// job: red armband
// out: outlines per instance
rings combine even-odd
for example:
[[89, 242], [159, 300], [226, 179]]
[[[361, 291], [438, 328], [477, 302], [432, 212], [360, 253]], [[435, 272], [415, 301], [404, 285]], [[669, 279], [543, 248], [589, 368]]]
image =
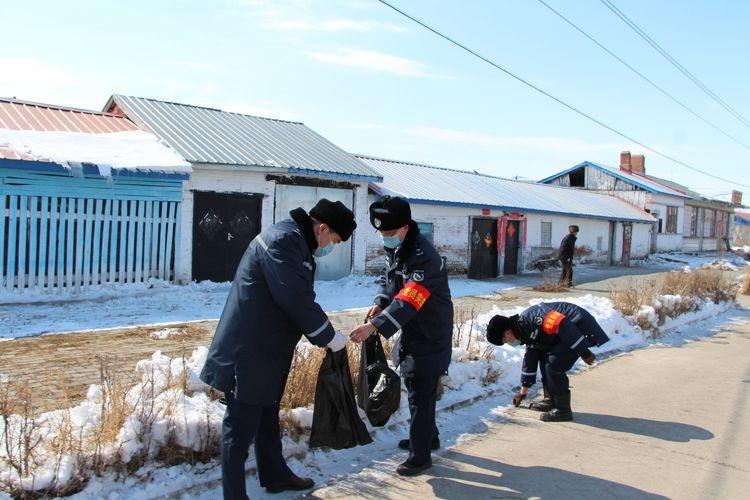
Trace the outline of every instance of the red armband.
[[420, 310], [430, 295], [429, 290], [423, 286], [415, 282], [407, 282], [405, 285], [393, 299], [399, 299], [410, 304], [418, 311]]
[[543, 331], [550, 335], [557, 334], [559, 327], [560, 323], [567, 317], [560, 312], [553, 310], [546, 315], [543, 321]]

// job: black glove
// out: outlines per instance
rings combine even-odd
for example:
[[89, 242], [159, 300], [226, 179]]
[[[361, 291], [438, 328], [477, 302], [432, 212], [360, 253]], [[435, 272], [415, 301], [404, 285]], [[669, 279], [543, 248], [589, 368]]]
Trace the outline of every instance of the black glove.
[[587, 350], [581, 357], [584, 362], [588, 365], [592, 365], [596, 358], [595, 354], [589, 350]]
[[525, 396], [527, 395], [518, 393], [514, 396], [512, 400], [513, 404], [515, 407], [519, 407], [521, 402], [527, 397]]

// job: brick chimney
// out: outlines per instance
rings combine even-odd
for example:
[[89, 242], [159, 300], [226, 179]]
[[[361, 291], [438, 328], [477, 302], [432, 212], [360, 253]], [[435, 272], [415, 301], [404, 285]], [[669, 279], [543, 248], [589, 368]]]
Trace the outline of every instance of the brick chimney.
[[632, 155], [631, 169], [633, 173], [637, 173], [645, 175], [645, 155]]
[[622, 151], [620, 155], [620, 169], [624, 171], [631, 172], [631, 153], [628, 151]]

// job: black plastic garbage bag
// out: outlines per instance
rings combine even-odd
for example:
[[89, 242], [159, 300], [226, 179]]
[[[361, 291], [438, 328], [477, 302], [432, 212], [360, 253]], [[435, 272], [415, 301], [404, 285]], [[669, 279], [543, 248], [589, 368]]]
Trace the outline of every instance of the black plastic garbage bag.
[[384, 426], [392, 415], [400, 408], [401, 388], [401, 383], [399, 375], [389, 367], [379, 335], [375, 334], [363, 342], [360, 359], [360, 374], [358, 388], [358, 404], [364, 410], [369, 421], [374, 426]]
[[350, 448], [359, 445], [370, 444], [372, 440], [364, 423], [359, 416], [355, 401], [352, 381], [349, 369], [347, 352], [345, 348], [335, 353], [326, 348], [326, 355], [320, 366], [316, 388], [313, 419], [309, 444], [310, 448], [326, 447], [336, 449]]

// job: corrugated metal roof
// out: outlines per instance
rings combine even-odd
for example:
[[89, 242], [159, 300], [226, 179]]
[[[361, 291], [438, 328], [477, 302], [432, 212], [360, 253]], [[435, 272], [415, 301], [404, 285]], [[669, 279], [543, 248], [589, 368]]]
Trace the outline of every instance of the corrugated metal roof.
[[301, 123], [258, 117], [215, 109], [122, 95], [113, 95], [105, 109], [112, 110], [117, 107], [135, 122], [154, 133], [180, 153], [185, 159], [193, 163], [204, 163], [282, 168], [291, 173], [310, 174], [325, 173], [371, 180], [379, 180], [379, 175], [368, 166]]
[[401, 196], [413, 202], [453, 205], [567, 215], [610, 220], [647, 222], [652, 223], [655, 219], [635, 206], [615, 197], [583, 190], [559, 187], [536, 183], [517, 181], [471, 172], [442, 168], [421, 164], [397, 161], [358, 155], [358, 157], [383, 175], [383, 183], [370, 184], [373, 190], [380, 195], [388, 194]]
[[589, 166], [599, 169], [650, 192], [663, 194], [685, 198], [691, 197], [683, 192], [651, 179], [647, 176], [622, 170], [619, 168], [588, 161], [582, 163], [548, 177], [539, 181], [541, 183], [546, 183], [551, 180], [558, 178], [582, 167]]
[[84, 110], [31, 102], [14, 99], [0, 98], [0, 128], [13, 130], [56, 131], [91, 133], [109, 133], [138, 130], [137, 126], [125, 117], [94, 111]]

